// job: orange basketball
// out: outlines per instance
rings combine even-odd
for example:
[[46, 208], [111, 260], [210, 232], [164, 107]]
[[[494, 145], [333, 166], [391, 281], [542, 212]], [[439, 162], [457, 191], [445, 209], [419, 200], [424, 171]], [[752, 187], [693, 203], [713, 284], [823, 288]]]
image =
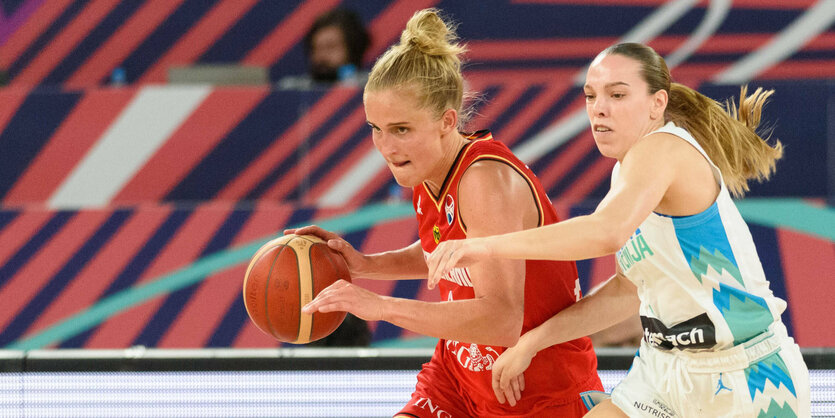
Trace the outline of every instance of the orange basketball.
[[315, 236], [290, 234], [275, 239], [265, 244], [255, 253], [246, 271], [243, 286], [243, 298], [248, 315], [259, 329], [280, 341], [295, 344], [303, 344], [323, 338], [333, 332], [341, 323], [346, 316], [346, 312], [337, 312], [306, 314], [301, 312], [301, 308], [311, 301], [322, 290], [339, 279], [350, 280], [348, 268], [342, 256], [328, 247], [325, 241]]

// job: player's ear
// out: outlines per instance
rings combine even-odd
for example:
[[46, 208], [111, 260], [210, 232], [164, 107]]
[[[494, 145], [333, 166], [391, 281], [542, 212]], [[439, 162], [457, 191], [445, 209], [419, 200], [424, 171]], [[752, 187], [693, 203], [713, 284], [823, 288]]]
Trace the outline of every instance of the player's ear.
[[652, 107], [651, 105], [650, 115], [651, 119], [655, 120], [664, 118], [664, 113], [668, 103], [669, 98], [667, 92], [662, 89], [657, 91], [653, 94]]
[[457, 130], [458, 119], [457, 110], [449, 108], [445, 110], [441, 116], [441, 129], [443, 134], [447, 134], [456, 130]]

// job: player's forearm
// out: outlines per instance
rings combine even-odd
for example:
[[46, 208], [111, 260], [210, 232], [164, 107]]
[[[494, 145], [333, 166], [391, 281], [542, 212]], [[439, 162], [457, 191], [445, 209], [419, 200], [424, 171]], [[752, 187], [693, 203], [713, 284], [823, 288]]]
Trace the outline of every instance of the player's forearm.
[[527, 350], [534, 353], [550, 346], [592, 334], [618, 323], [628, 317], [637, 313], [640, 304], [635, 287], [625, 278], [621, 276], [615, 276], [597, 291], [585, 297], [578, 302], [561, 311], [538, 327], [531, 330], [520, 338], [519, 345], [524, 345]]
[[386, 298], [383, 310], [383, 320], [420, 334], [440, 338], [487, 345], [506, 346], [515, 345], [521, 332], [523, 311], [521, 306], [514, 306], [503, 301], [493, 301], [479, 298], [445, 302], [427, 302], [416, 300], [396, 298]]
[[366, 255], [364, 265], [358, 276], [371, 279], [384, 280], [425, 279], [428, 273], [427, 267], [419, 241], [407, 247], [397, 250], [390, 251]]
[[483, 238], [484, 242], [492, 256], [511, 259], [552, 260], [580, 260], [594, 258], [613, 253], [618, 250], [625, 239], [621, 238], [622, 233], [613, 231], [610, 223], [597, 214], [580, 216], [558, 223], [531, 229]]

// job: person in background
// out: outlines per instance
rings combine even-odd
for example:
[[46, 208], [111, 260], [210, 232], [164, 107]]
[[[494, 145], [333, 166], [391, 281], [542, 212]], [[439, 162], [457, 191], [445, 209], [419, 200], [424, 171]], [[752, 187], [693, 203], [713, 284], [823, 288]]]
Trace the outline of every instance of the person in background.
[[308, 60], [309, 70], [308, 74], [301, 76], [291, 76], [283, 78], [279, 83], [279, 88], [290, 89], [307, 89], [317, 86], [328, 86], [338, 83], [360, 86], [364, 84], [367, 74], [362, 68], [362, 59], [370, 44], [370, 36], [358, 15], [352, 11], [345, 9], [335, 9], [319, 16], [314, 22], [303, 41], [305, 52]]

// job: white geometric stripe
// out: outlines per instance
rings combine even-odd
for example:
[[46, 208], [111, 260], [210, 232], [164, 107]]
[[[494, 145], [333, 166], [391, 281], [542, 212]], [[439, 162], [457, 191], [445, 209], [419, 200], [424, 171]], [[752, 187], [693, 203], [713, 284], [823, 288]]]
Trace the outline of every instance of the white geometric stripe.
[[123, 188], [157, 150], [207, 96], [213, 90], [207, 86], [186, 86], [182, 87], [147, 87], [142, 89], [79, 163], [48, 201], [48, 205], [53, 208], [71, 208], [105, 206]]

